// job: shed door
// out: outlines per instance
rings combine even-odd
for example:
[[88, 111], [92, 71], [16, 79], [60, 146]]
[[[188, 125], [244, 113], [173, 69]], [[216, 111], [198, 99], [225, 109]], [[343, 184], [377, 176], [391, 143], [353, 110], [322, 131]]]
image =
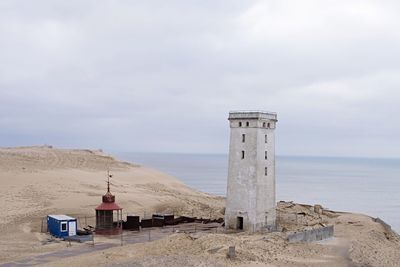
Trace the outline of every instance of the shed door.
[[69, 236], [73, 236], [76, 235], [76, 222], [74, 221], [70, 221], [69, 223], [68, 221], [69, 235]]
[[243, 230], [243, 217], [237, 217], [237, 229], [239, 230]]

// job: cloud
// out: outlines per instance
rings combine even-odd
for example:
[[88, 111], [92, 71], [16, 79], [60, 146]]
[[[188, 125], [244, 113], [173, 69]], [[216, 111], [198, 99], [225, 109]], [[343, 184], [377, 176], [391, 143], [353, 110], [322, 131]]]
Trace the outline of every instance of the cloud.
[[95, 1], [42, 1], [33, 3], [22, 1], [1, 1], [0, 6], [0, 111], [0, 145], [6, 146], [45, 143], [62, 146], [97, 147], [116, 150], [227, 153], [229, 131], [226, 119], [229, 109], [264, 109], [278, 112], [277, 149], [278, 154], [297, 154], [398, 157], [398, 152], [393, 145], [400, 128], [397, 117], [392, 116], [399, 111], [397, 106], [399, 81], [399, 19], [394, 11], [400, 6], [396, 1], [187, 1], [149, 1], [143, 2], [111, 1], [99, 3]]

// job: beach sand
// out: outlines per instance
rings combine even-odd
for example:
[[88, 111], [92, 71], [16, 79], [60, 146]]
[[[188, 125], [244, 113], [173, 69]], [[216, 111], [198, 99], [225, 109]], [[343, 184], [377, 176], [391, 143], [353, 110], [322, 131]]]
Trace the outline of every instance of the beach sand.
[[[41, 232], [42, 219], [48, 214], [66, 214], [82, 218], [94, 216], [94, 208], [101, 203], [101, 197], [106, 191], [107, 169], [113, 174], [111, 190], [116, 196], [116, 202], [124, 208], [124, 213], [143, 215], [155, 212], [169, 212], [181, 215], [218, 218], [223, 216], [224, 199], [193, 190], [172, 177], [145, 167], [125, 162], [118, 161], [101, 151], [90, 150], [58, 149], [46, 146], [40, 147], [0, 148], [0, 198], [3, 210], [0, 219], [0, 264], [46, 253], [68, 249], [66, 242], [49, 242], [49, 235]], [[322, 215], [313, 211], [312, 206], [284, 202], [279, 204], [279, 209], [282, 214], [305, 213], [301, 224], [284, 226], [287, 231], [313, 228], [332, 223], [335, 227], [335, 237], [321, 242], [292, 244], [286, 241], [283, 233], [257, 234], [251, 235], [244, 233], [202, 233], [192, 234], [176, 233], [156, 241], [145, 243], [127, 245], [62, 259], [56, 259], [46, 265], [53, 266], [109, 266], [119, 264], [123, 266], [327, 266], [400, 266], [400, 239], [398, 235], [366, 215], [325, 211]], [[227, 249], [232, 245], [236, 247], [237, 257], [233, 260], [226, 258]], [[89, 245], [73, 243], [73, 247]]]

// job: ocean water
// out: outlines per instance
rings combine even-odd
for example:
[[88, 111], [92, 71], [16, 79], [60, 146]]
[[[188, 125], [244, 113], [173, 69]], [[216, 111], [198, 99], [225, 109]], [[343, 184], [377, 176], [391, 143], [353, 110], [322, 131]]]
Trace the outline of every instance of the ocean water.
[[[299, 203], [320, 204], [324, 207], [334, 210], [368, 214], [374, 217], [379, 217], [388, 223], [399, 233], [400, 229], [400, 159], [380, 159], [346, 158], [302, 157], [278, 156], [276, 160], [276, 172], [277, 200], [294, 201]], [[189, 186], [208, 193], [224, 196], [226, 191], [228, 159], [227, 155], [181, 154], [141, 153], [116, 153], [117, 157], [124, 160], [145, 165], [167, 173], [177, 178]]]

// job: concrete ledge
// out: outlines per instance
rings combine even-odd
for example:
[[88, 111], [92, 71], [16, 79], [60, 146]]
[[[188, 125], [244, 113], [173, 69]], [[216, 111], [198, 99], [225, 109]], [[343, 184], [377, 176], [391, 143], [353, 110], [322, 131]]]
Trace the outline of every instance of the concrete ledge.
[[383, 226], [386, 231], [392, 231], [391, 226], [378, 217], [377, 218], [373, 218], [373, 221], [379, 223]]
[[321, 228], [292, 233], [288, 234], [287, 239], [289, 243], [304, 242], [309, 242], [318, 241], [332, 237], [334, 233], [334, 227], [335, 226], [332, 225]]
[[256, 111], [233, 111], [229, 112], [229, 120], [242, 119], [268, 119], [273, 121], [277, 121], [277, 114], [272, 112]]

